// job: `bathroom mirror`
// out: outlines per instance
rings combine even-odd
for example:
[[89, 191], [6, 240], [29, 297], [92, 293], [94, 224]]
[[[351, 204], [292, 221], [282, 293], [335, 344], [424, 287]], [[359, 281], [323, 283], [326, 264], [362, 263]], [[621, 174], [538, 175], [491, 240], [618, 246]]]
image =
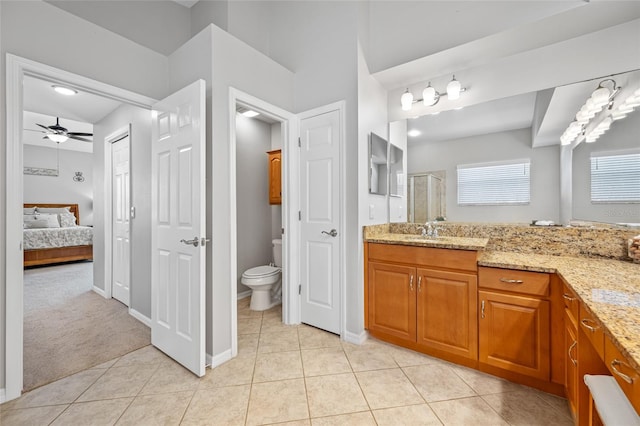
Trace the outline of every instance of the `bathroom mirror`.
[[412, 223], [425, 223], [429, 221], [440, 220], [446, 218], [446, 205], [445, 201], [446, 183], [446, 171], [441, 170], [421, 173], [410, 174], [408, 177], [408, 190], [407, 203], [408, 221]]
[[[559, 143], [560, 137], [582, 105], [603, 79], [612, 78], [621, 88], [619, 102], [624, 99], [623, 95], [640, 87], [640, 71], [636, 70], [535, 92], [495, 100], [455, 110], [444, 111], [437, 115], [427, 115], [407, 120], [407, 129], [421, 131], [421, 136], [407, 139], [407, 176], [434, 175], [429, 170], [445, 171], [446, 176], [442, 185], [442, 197], [431, 198], [431, 203], [423, 208], [428, 212], [440, 210], [440, 215], [452, 221], [529, 223], [535, 219], [549, 219], [560, 223], [560, 202], [569, 207], [571, 219], [611, 223], [640, 223], [640, 202], [606, 203], [593, 202], [590, 198], [591, 158], [599, 152], [636, 150], [640, 148], [637, 137], [640, 132], [640, 111], [638, 107], [621, 120], [614, 121], [609, 130], [594, 143], [581, 143], [575, 147], [562, 149]], [[459, 206], [457, 200], [457, 166], [507, 161], [516, 159], [531, 159], [531, 199], [528, 205], [498, 206]], [[409, 177], [407, 221], [423, 223], [424, 211], [411, 214], [412, 202], [426, 202], [426, 192], [412, 193], [412, 183]], [[561, 178], [570, 183], [561, 193]], [[413, 184], [422, 185], [419, 178]]]
[[389, 192], [390, 196], [398, 197], [402, 197], [404, 192], [405, 178], [403, 167], [403, 150], [390, 143], [389, 148]]
[[372, 132], [369, 139], [369, 194], [387, 195], [387, 190], [388, 169], [387, 164], [388, 142], [384, 139]]

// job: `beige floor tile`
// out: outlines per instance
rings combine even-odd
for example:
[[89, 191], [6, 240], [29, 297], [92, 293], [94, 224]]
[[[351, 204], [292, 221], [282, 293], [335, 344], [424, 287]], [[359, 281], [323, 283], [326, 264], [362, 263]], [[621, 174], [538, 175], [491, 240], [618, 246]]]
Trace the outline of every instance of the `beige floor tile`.
[[441, 364], [430, 364], [428, 365], [406, 367], [402, 369], [427, 402], [439, 401], [473, 396], [477, 395], [449, 366]]
[[352, 372], [351, 367], [344, 352], [340, 346], [333, 348], [324, 348], [301, 350], [304, 374], [307, 377]]
[[207, 370], [205, 377], [201, 378], [200, 383], [200, 388], [221, 387], [251, 384], [254, 372], [256, 353], [244, 354], [239, 353], [237, 357], [232, 359], [217, 367]]
[[281, 426], [309, 426], [311, 425], [311, 421], [310, 419], [306, 419], [304, 420], [299, 420], [288, 422], [283, 422], [274, 424], [274, 425]]
[[199, 386], [200, 378], [179, 364], [175, 363], [162, 365], [154, 372], [150, 379], [143, 388], [139, 394], [143, 395], [178, 392], [183, 391], [195, 391]]
[[397, 364], [401, 367], [441, 363], [442, 361], [436, 358], [407, 349], [401, 348], [391, 348], [388, 352]]
[[310, 416], [313, 418], [364, 411], [370, 409], [352, 372], [345, 374], [311, 377], [306, 378], [306, 385]]
[[433, 426], [442, 425], [435, 414], [426, 403], [418, 405], [414, 405], [376, 410], [372, 411], [376, 421], [379, 426]]
[[153, 346], [149, 345], [125, 355], [120, 358], [112, 367], [126, 367], [134, 365], [157, 365], [161, 363], [168, 363], [173, 361], [159, 350]]
[[137, 396], [117, 422], [117, 425], [122, 426], [128, 425], [132, 426], [147, 425], [164, 425], [166, 426], [179, 424], [192, 397], [194, 392], [189, 391], [185, 392], [156, 395]]
[[432, 409], [445, 426], [508, 426], [508, 423], [501, 417], [480, 397], [473, 397], [460, 399], [430, 403]]
[[303, 378], [282, 381], [261, 383], [252, 386], [247, 417], [247, 425], [253, 425], [283, 422], [297, 420], [301, 420], [309, 418], [305, 386]]
[[68, 407], [68, 405], [62, 405], [28, 408], [11, 410], [7, 409], [3, 405], [0, 409], [0, 425], [5, 426], [43, 425], [48, 425]]
[[262, 353], [257, 355], [253, 379], [253, 383], [299, 378], [303, 377], [302, 361], [300, 351], [292, 351], [288, 352], [284, 352]]
[[261, 330], [262, 318], [239, 318], [237, 321], [237, 329], [238, 335], [247, 334], [253, 334], [260, 333]]
[[400, 369], [370, 371], [356, 373], [357, 378], [371, 409], [376, 409], [423, 403], [425, 402], [418, 392]]
[[340, 336], [316, 328], [304, 325], [301, 325], [298, 330], [301, 349], [323, 348], [334, 347], [341, 347]]
[[300, 349], [297, 329], [294, 328], [274, 333], [261, 333], [260, 335], [258, 347], [258, 353], [282, 352], [298, 350]]
[[346, 353], [350, 353], [354, 351], [367, 350], [386, 352], [391, 348], [398, 348], [380, 341], [373, 338], [368, 338], [363, 344], [359, 345], [343, 341], [341, 341], [342, 346]]
[[97, 380], [106, 371], [90, 369], [75, 374], [24, 394], [19, 398], [2, 405], [0, 409], [2, 410], [53, 405], [65, 404], [69, 404], [73, 402]]
[[558, 410], [563, 413], [570, 418], [572, 417], [567, 399], [551, 394], [533, 389], [529, 388], [524, 388], [533, 392], [540, 398], [544, 401], [552, 406], [553, 408]]
[[113, 359], [92, 367], [94, 369], [107, 369], [113, 366], [116, 362], [120, 360], [120, 357]]
[[282, 323], [280, 319], [275, 319], [271, 321], [267, 320], [267, 318], [264, 318], [262, 324], [260, 333], [272, 333], [290, 330], [297, 329], [299, 325], [287, 325]]
[[90, 425], [92, 426], [113, 425], [132, 402], [134, 398], [119, 398], [106, 400], [77, 403], [70, 405], [52, 424], [52, 426], [63, 425]]
[[384, 350], [362, 349], [364, 350], [358, 350], [347, 352], [347, 356], [353, 371], [366, 371], [387, 369], [399, 367], [388, 351]]
[[519, 391], [523, 390], [523, 386], [517, 384], [476, 370], [460, 366], [450, 366], [456, 374], [463, 379], [465, 383], [471, 387], [478, 395], [485, 395], [499, 393]]
[[141, 365], [126, 367], [113, 367], [105, 372], [101, 377], [78, 398], [78, 401], [89, 401], [110, 398], [132, 397], [137, 395], [158, 367], [154, 365], [150, 365], [140, 364]]
[[564, 425], [569, 426], [573, 424], [572, 420], [566, 416], [566, 412], [551, 408], [550, 405], [537, 396], [534, 392], [524, 391], [490, 395], [483, 396], [484, 400], [510, 424], [515, 426], [524, 425], [535, 426], [556, 425], [560, 426]]
[[246, 354], [251, 353], [255, 354], [257, 352], [259, 337], [259, 333], [254, 334], [238, 335], [238, 354]]
[[181, 425], [244, 425], [245, 419], [250, 392], [250, 386], [246, 385], [206, 389], [201, 389], [195, 392]]
[[367, 411], [365, 412], [355, 413], [326, 417], [312, 419], [311, 422], [312, 426], [341, 426], [345, 425], [354, 426], [375, 426], [376, 422], [371, 412]]

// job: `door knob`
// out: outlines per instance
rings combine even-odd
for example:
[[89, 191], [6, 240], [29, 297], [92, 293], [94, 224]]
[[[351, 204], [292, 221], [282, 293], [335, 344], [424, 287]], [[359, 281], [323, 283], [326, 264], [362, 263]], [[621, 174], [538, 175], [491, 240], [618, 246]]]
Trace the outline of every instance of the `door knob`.
[[322, 234], [324, 234], [328, 235], [332, 237], [336, 237], [338, 234], [337, 230], [336, 229], [332, 229], [332, 230], [328, 232], [326, 231], [322, 231]]
[[192, 238], [194, 239], [189, 240], [181, 239], [180, 242], [186, 245], [193, 245], [194, 247], [198, 247], [200, 242], [199, 238], [197, 237]]

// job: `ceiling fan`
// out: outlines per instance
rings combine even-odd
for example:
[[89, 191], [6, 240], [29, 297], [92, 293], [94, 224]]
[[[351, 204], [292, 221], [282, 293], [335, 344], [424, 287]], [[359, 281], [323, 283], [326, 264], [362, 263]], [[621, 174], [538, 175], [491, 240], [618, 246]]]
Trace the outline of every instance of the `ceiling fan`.
[[57, 143], [64, 142], [68, 139], [73, 139], [82, 141], [87, 142], [92, 142], [92, 139], [85, 138], [94, 136], [92, 133], [70, 132], [64, 127], [60, 126], [58, 117], [56, 117], [56, 124], [48, 126], [36, 123], [39, 126], [46, 130], [41, 132], [45, 134], [44, 139], [49, 139]]

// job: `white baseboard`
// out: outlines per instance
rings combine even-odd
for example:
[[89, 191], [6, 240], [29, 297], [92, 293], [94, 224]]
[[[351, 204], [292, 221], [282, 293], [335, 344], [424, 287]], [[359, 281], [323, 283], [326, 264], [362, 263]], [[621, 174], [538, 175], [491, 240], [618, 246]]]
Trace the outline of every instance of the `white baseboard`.
[[232, 359], [232, 353], [231, 349], [230, 349], [212, 357], [210, 354], [207, 354], [207, 361], [210, 362], [211, 368], [214, 368], [222, 364], [231, 359]]
[[0, 404], [6, 402], [6, 392], [5, 388], [1, 388], [0, 391]]
[[129, 314], [139, 321], [141, 322], [148, 327], [151, 328], [151, 326], [152, 322], [150, 318], [142, 314], [136, 310], [131, 308], [129, 308]]
[[104, 298], [108, 298], [105, 291], [104, 290], [99, 288], [93, 285], [92, 290]]
[[349, 343], [355, 344], [357, 345], [361, 345], [367, 340], [368, 336], [368, 334], [366, 330], [364, 330], [360, 333], [354, 333], [347, 331], [345, 331], [343, 337], [342, 335], [343, 340]]
[[237, 300], [240, 300], [251, 296], [252, 290], [248, 290], [237, 294]]

